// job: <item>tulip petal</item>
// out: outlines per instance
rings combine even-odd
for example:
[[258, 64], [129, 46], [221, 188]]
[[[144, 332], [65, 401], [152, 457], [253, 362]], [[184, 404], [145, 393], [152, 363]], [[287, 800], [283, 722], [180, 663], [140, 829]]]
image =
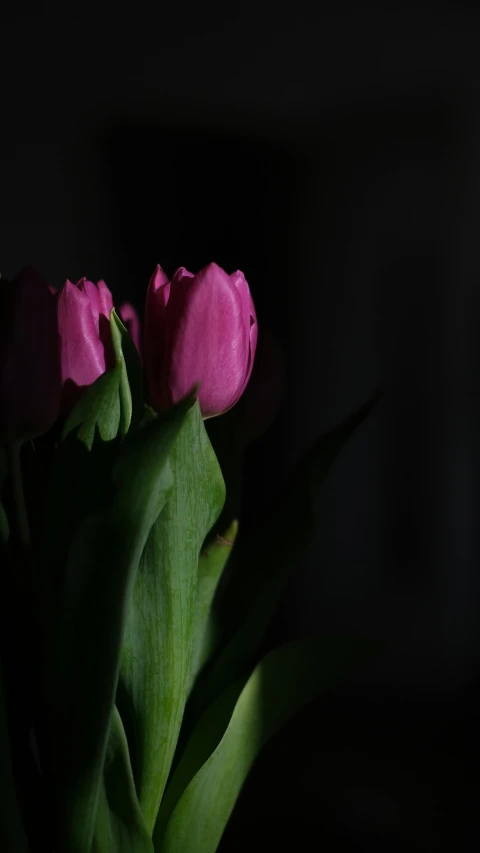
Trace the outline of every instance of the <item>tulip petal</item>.
[[[62, 381], [71, 380], [76, 386], [84, 386], [92, 384], [106, 369], [106, 364], [104, 346], [99, 338], [98, 319], [92, 310], [92, 302], [95, 298], [89, 282], [83, 280], [83, 289], [67, 280], [58, 296], [58, 312], [61, 343]], [[91, 287], [96, 291], [95, 285]]]
[[172, 283], [182, 283], [186, 279], [190, 279], [195, 278], [195, 275], [187, 270], [185, 267], [179, 267], [176, 271], [172, 279]]
[[258, 327], [255, 309], [248, 284], [243, 273], [238, 270], [230, 276], [241, 297], [242, 301], [242, 311], [245, 328], [248, 340], [249, 352], [248, 361], [246, 367], [245, 378], [243, 386], [238, 395], [236, 402], [243, 392], [249, 380], [252, 371], [257, 343], [258, 335]]
[[106, 319], [110, 320], [110, 315], [113, 308], [113, 298], [109, 289], [103, 280], [100, 280], [97, 285], [83, 277], [76, 285], [79, 290], [88, 296], [90, 303], [90, 307], [99, 330], [100, 322], [100, 316], [103, 315]]
[[167, 311], [166, 336], [165, 346], [169, 355], [168, 365], [164, 364], [162, 383], [168, 387], [172, 402], [176, 402], [186, 395], [193, 384], [200, 382], [199, 397], [203, 417], [216, 415], [228, 409], [235, 403], [244, 387], [245, 369], [248, 359], [248, 340], [245, 333], [242, 299], [240, 293], [232, 283], [229, 275], [216, 264], [211, 263], [193, 277], [182, 276], [178, 287], [172, 282]]
[[110, 317], [113, 307], [113, 299], [111, 291], [103, 280], [99, 280], [97, 287], [99, 297], [100, 313], [104, 315], [110, 321]]
[[94, 283], [88, 280], [83, 276], [76, 284], [77, 289], [79, 290], [87, 296], [89, 300], [92, 313], [98, 323], [98, 318], [100, 314], [100, 300], [98, 290]]
[[153, 274], [150, 280], [149, 286], [155, 293], [159, 292], [159, 298], [163, 299], [163, 304], [167, 305], [170, 289], [170, 283], [167, 275], [163, 270], [160, 265], [157, 265]]
[[252, 372], [258, 340], [258, 325], [257, 321], [250, 316], [250, 328], [249, 332], [250, 344], [250, 349], [249, 362], [246, 375], [244, 389], [246, 386], [250, 378]]

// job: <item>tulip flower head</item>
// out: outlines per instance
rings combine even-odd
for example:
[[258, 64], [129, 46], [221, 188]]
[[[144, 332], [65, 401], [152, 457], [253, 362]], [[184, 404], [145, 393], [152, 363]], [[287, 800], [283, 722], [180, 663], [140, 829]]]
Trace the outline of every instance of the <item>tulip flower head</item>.
[[199, 384], [198, 397], [203, 417], [208, 418], [225, 412], [236, 404], [245, 389], [253, 367], [258, 331], [255, 309], [248, 285], [242, 272], [238, 271], [230, 275], [212, 262], [195, 275], [180, 267], [170, 282], [161, 267], [157, 266], [148, 286], [145, 311], [145, 364], [151, 404], [158, 411], [167, 409], [187, 395], [195, 385]]
[[113, 304], [112, 294], [103, 280], [96, 285], [82, 277], [76, 284], [67, 280], [58, 294], [58, 314], [59, 332], [61, 340], [62, 414], [66, 415], [78, 399], [85, 388], [89, 386], [113, 364], [113, 350], [109, 320]]

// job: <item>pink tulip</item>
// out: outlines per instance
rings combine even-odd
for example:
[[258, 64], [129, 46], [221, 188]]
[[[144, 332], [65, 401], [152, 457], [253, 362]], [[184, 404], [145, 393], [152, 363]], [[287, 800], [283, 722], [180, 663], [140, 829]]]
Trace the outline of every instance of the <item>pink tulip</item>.
[[203, 417], [208, 418], [222, 413], [233, 407], [242, 395], [252, 371], [258, 332], [255, 309], [244, 274], [238, 271], [230, 275], [212, 262], [195, 276], [182, 267], [178, 269], [170, 282], [161, 267], [157, 266], [148, 286], [145, 311], [145, 364], [151, 404], [157, 410], [165, 410], [188, 394], [195, 384], [199, 383], [198, 396]]
[[31, 267], [27, 267], [11, 282], [0, 279], [0, 441], [22, 440], [40, 435], [50, 428], [58, 417], [60, 398], [60, 355], [57, 327], [56, 299], [49, 291], [49, 287], [42, 277]]
[[85, 388], [89, 386], [112, 365], [114, 360], [109, 319], [113, 304], [112, 294], [102, 279], [97, 285], [83, 278], [76, 284], [67, 280], [58, 294], [58, 319], [61, 342], [61, 364], [62, 392], [61, 409], [62, 415], [66, 415], [77, 401]]
[[129, 333], [135, 344], [140, 354], [141, 352], [141, 326], [139, 317], [134, 307], [129, 303], [122, 303], [118, 309], [118, 313], [122, 322]]

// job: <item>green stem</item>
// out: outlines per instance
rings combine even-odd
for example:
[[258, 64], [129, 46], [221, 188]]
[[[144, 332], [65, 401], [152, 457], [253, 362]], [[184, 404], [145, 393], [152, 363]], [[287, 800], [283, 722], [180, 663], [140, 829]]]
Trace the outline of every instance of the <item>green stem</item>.
[[12, 481], [13, 497], [16, 520], [16, 527], [19, 541], [22, 547], [27, 548], [30, 543], [30, 531], [26, 506], [21, 468], [21, 461], [20, 456], [21, 444], [17, 442], [12, 442], [6, 447], [8, 465]]

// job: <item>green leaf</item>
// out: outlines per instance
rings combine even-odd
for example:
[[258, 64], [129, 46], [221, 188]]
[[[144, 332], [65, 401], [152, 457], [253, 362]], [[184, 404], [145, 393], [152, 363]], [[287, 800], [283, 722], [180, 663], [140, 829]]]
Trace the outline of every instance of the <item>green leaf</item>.
[[121, 407], [120, 388], [123, 372], [121, 363], [117, 362], [114, 366], [99, 377], [84, 393], [69, 415], [64, 426], [62, 436], [62, 441], [78, 426], [77, 437], [91, 450], [97, 428], [101, 441], [110, 441], [116, 437], [125, 422], [126, 414], [122, 425], [121, 418]]
[[245, 685], [247, 679], [241, 678], [236, 681], [219, 696], [199, 719], [187, 743], [181, 753], [180, 758], [171, 775], [161, 804], [154, 831], [154, 840], [156, 849], [160, 843], [171, 815], [181, 796], [194, 776], [214, 751], [220, 742], [230, 721], [237, 701]]
[[223, 535], [216, 534], [213, 540], [207, 543], [201, 552], [199, 561], [195, 621], [191, 683], [192, 683], [209, 658], [212, 650], [212, 641], [214, 630], [210, 620], [211, 608], [217, 586], [225, 566], [230, 555], [238, 532], [238, 521], [233, 521]]
[[124, 419], [123, 428], [123, 435], [127, 432], [132, 422], [135, 427], [143, 414], [143, 370], [141, 360], [137, 349], [129, 333], [113, 308], [110, 319], [113, 346], [117, 358], [117, 362], [122, 364], [122, 371], [119, 389], [122, 413]]
[[[297, 712], [321, 691], [329, 688], [354, 666], [369, 657], [379, 647], [367, 641], [347, 640], [307, 639], [290, 643], [268, 654], [255, 669], [241, 692], [225, 732], [219, 741], [219, 716], [224, 722], [237, 688], [231, 687], [225, 697], [216, 701], [200, 721], [171, 780], [172, 794], [166, 793], [165, 812], [161, 811], [154, 837], [155, 853], [213, 853], [216, 849], [245, 780], [258, 754], [268, 740]], [[213, 751], [205, 761], [205, 752], [213, 746]]]
[[4, 696], [2, 671], [0, 666], [0, 787], [2, 793], [0, 808], [0, 838], [3, 842], [2, 847], [3, 853], [27, 853], [29, 849], [16, 794], [13, 776], [10, 749], [10, 743], [6, 710]]
[[232, 681], [253, 665], [255, 653], [277, 606], [289, 575], [307, 552], [314, 529], [313, 498], [325, 480], [334, 462], [346, 443], [371, 412], [383, 395], [377, 391], [369, 401], [338, 426], [318, 439], [302, 460], [287, 486], [264, 517], [247, 534], [240, 538], [231, 562], [235, 570], [223, 594], [214, 603], [211, 619], [212, 628], [217, 633], [212, 639], [219, 651], [212, 665], [199, 679], [192, 694], [190, 706], [191, 717], [195, 717]]
[[127, 741], [121, 718], [116, 707], [113, 711], [103, 774], [101, 778], [98, 810], [92, 849], [92, 853], [153, 853], [153, 843], [145, 825], [138, 801], [133, 778]]
[[113, 308], [110, 319], [113, 348], [116, 358], [116, 364], [100, 376], [84, 393], [67, 418], [62, 433], [62, 441], [78, 426], [77, 437], [91, 451], [97, 428], [101, 440], [107, 442], [113, 440], [119, 433], [123, 438], [129, 430], [132, 420], [136, 426], [143, 413], [143, 374], [140, 359], [134, 343]]
[[57, 645], [59, 652], [58, 690], [54, 700], [61, 703], [57, 713], [51, 708], [56, 727], [57, 777], [63, 780], [56, 809], [56, 822], [60, 834], [58, 847], [66, 853], [89, 853], [95, 824], [100, 782], [107, 746], [110, 721], [115, 699], [126, 620], [138, 565], [151, 529], [162, 511], [173, 487], [172, 449], [193, 401], [189, 399], [170, 412], [166, 418], [154, 420], [130, 436], [122, 447], [113, 469], [113, 476], [116, 492], [112, 507], [98, 512], [84, 520], [77, 531], [68, 560], [65, 590], [63, 626]]
[[165, 509], [151, 529], [136, 577], [123, 648], [121, 672], [117, 701], [132, 749], [132, 761], [139, 800], [148, 830], [152, 832], [173, 758], [183, 714], [189, 682], [195, 621], [195, 609], [199, 553], [207, 533], [220, 513], [224, 498], [223, 478], [205, 430], [197, 402], [188, 413], [178, 433], [170, 454], [173, 476], [173, 488]]

